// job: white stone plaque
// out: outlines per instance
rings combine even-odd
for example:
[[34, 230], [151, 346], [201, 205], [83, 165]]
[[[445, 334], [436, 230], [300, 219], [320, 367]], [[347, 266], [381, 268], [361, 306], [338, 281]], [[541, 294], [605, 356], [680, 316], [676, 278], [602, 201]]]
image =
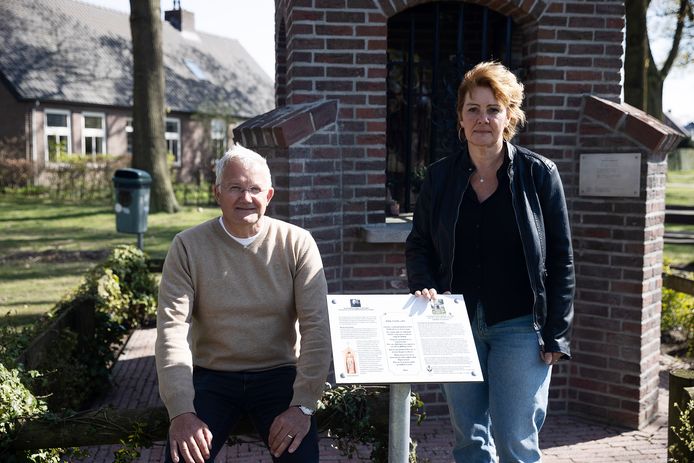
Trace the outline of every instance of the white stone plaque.
[[611, 154], [580, 154], [579, 194], [583, 196], [630, 197], [638, 197], [640, 192], [641, 153], [613, 153]]

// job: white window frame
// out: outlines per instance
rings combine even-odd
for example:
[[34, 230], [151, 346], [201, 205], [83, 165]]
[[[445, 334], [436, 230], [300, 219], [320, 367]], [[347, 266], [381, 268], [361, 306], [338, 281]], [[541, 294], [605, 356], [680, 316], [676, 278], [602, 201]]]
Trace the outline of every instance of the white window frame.
[[[102, 153], [91, 153], [93, 160], [97, 155], [108, 153], [107, 146], [106, 117], [105, 113], [91, 112], [82, 112], [82, 153], [86, 155], [86, 138], [102, 138]], [[86, 128], [85, 125], [85, 121], [86, 117], [99, 117], [102, 121], [102, 129]]]
[[[210, 140], [211, 138], [213, 149], [217, 141], [222, 141], [222, 148], [221, 152], [216, 152], [212, 153], [214, 157], [218, 158], [223, 155], [227, 148], [227, 140], [228, 126], [226, 120], [221, 118], [213, 118], [210, 122]], [[222, 127], [214, 127], [217, 123]], [[221, 133], [221, 137], [219, 136]]]
[[[56, 137], [67, 136], [67, 153], [68, 157], [72, 152], [71, 120], [71, 113], [69, 110], [51, 109], [45, 109], [44, 114], [44, 157], [46, 165], [55, 161], [50, 161], [49, 149], [49, 145], [48, 141], [49, 137]], [[67, 127], [49, 126], [48, 123], [48, 118], [49, 114], [61, 115], [66, 116]]]
[[[181, 138], [180, 134], [181, 130], [181, 126], [180, 119], [176, 118], [168, 118], [168, 116], [165, 120], [165, 137], [167, 148], [167, 153], [172, 152], [174, 156], [174, 166], [181, 166]], [[166, 128], [167, 123], [175, 123], [177, 127], [177, 132], [169, 132]], [[169, 150], [169, 141], [176, 141], [177, 151], [176, 153], [171, 150]]]
[[[133, 135], [134, 137], [133, 118], [131, 117], [127, 117], [126, 120], [125, 133], [126, 131], [126, 152], [132, 155], [133, 151]], [[128, 138], [130, 138], [130, 142], [128, 142]]]

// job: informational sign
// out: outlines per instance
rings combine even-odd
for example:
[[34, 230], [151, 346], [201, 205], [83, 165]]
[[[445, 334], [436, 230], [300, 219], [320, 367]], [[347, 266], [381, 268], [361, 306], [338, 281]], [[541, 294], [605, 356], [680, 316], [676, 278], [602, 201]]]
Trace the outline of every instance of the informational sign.
[[631, 197], [639, 197], [640, 191], [641, 153], [615, 153], [613, 154], [580, 154], [579, 189], [580, 196]]
[[327, 295], [336, 383], [382, 384], [448, 382], [477, 382], [483, 380], [464, 300], [461, 295], [439, 295], [435, 301], [409, 295]]

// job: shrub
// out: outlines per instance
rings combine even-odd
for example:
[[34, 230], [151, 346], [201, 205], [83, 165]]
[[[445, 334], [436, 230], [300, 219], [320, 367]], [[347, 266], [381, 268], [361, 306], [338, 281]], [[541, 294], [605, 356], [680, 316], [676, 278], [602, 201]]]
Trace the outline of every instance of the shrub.
[[50, 410], [71, 409], [80, 409], [91, 399], [109, 388], [109, 370], [115, 359], [116, 351], [115, 347], [120, 345], [123, 337], [130, 329], [152, 323], [156, 312], [156, 283], [148, 270], [145, 253], [133, 246], [117, 246], [111, 253], [105, 262], [94, 267], [79, 287], [56, 305], [47, 316], [30, 329], [20, 333], [8, 326], [0, 332], [0, 361], [15, 367], [18, 353], [26, 349], [32, 338], [49, 328], [56, 318], [65, 312], [83, 310], [94, 311], [94, 332], [92, 336], [79, 335], [74, 328], [63, 328], [47, 350], [42, 353], [40, 362], [32, 366], [42, 374], [34, 378], [24, 378], [27, 385], [34, 393], [44, 396]]
[[[661, 332], [666, 333], [679, 333], [686, 340], [688, 349], [687, 356], [694, 356], [694, 296], [690, 295], [667, 288], [662, 288], [662, 297]], [[666, 267], [666, 273], [672, 271]]]
[[[61, 301], [51, 313], [54, 317], [68, 310], [75, 310], [79, 307], [88, 307], [94, 309], [95, 329], [94, 337], [86, 340], [80, 338], [71, 330], [64, 330], [37, 368], [43, 372], [41, 380], [35, 384], [36, 391], [47, 394], [47, 400], [51, 409], [78, 409], [95, 396], [109, 388], [109, 368], [116, 360], [114, 347], [120, 345], [122, 337], [131, 329], [152, 323], [156, 313], [156, 284], [147, 267], [145, 254], [135, 246], [123, 245], [115, 247], [104, 263], [93, 268], [73, 295]], [[69, 378], [65, 378], [64, 371], [73, 371]]]
[[[22, 369], [9, 370], [0, 362], [0, 459], [4, 462], [30, 462], [57, 463], [61, 461], [60, 457], [64, 449], [51, 449], [21, 452], [17, 454], [9, 454], [6, 449], [21, 421], [47, 414], [47, 407], [44, 401], [34, 395], [22, 382], [22, 376], [26, 376]], [[29, 372], [30, 376], [35, 376], [37, 372]]]
[[96, 309], [110, 315], [112, 320], [129, 328], [150, 325], [156, 318], [156, 303], [157, 285], [147, 266], [147, 259], [143, 251], [131, 245], [122, 245], [115, 248], [102, 267], [98, 267], [90, 274], [82, 290], [85, 294], [96, 295]]
[[30, 183], [32, 179], [32, 162], [25, 159], [0, 158], [0, 192], [4, 192], [9, 189], [13, 189], [27, 187]]
[[[54, 449], [7, 455], [3, 451], [11, 437], [11, 432], [24, 420], [53, 411], [63, 411], [82, 408], [91, 398], [109, 388], [109, 368], [115, 360], [115, 346], [119, 345], [128, 329], [152, 323], [156, 310], [156, 283], [148, 270], [145, 253], [133, 246], [117, 246], [111, 253], [105, 262], [94, 267], [79, 287], [55, 306], [44, 319], [31, 329], [20, 332], [9, 326], [0, 331], [0, 447], [0, 461], [27, 461], [46, 463], [59, 462], [66, 449]], [[70, 329], [63, 329], [44, 354], [35, 371], [27, 372], [16, 361], [17, 353], [26, 348], [32, 337], [46, 329], [60, 315], [70, 310], [85, 309], [94, 309], [94, 335], [85, 339]], [[15, 366], [11, 371], [6, 368], [7, 364]]]
[[[382, 394], [386, 389], [381, 386], [348, 385], [328, 388], [323, 394], [319, 407], [330, 410], [330, 416], [326, 416], [326, 424], [329, 429], [329, 437], [335, 439], [335, 447], [350, 459], [357, 455], [359, 444], [366, 444], [371, 446], [370, 461], [377, 463], [384, 463], [388, 461], [388, 447], [389, 431], [386, 417], [379, 417], [375, 407], [376, 403], [383, 400]], [[416, 393], [410, 393], [410, 409], [420, 422], [425, 418], [422, 410], [423, 404]], [[416, 451], [416, 443], [411, 441], [410, 446], [409, 463], [417, 462]]]
[[203, 181], [199, 184], [183, 183], [177, 183], [173, 185], [174, 192], [177, 200], [180, 204], [198, 206], [207, 206], [216, 204], [212, 184]]
[[0, 435], [7, 435], [12, 433], [16, 429], [19, 419], [23, 419], [44, 414], [47, 410], [45, 403], [34, 396], [23, 384], [20, 377], [20, 370], [17, 369], [9, 370], [0, 362]]
[[0, 137], [0, 159], [22, 159], [26, 158], [26, 140], [21, 137]]
[[669, 458], [668, 462], [675, 463], [686, 463], [691, 461], [690, 459], [694, 452], [694, 400], [689, 400], [683, 408], [676, 402], [675, 406], [679, 411], [679, 422], [672, 426], [671, 429], [675, 436], [675, 442], [669, 446]]
[[111, 197], [112, 191], [112, 176], [116, 169], [127, 166], [129, 162], [129, 156], [123, 156], [70, 154], [72, 155], [61, 155], [56, 162], [45, 167], [42, 173], [43, 181], [49, 184], [49, 193], [54, 197], [64, 199], [106, 199]]

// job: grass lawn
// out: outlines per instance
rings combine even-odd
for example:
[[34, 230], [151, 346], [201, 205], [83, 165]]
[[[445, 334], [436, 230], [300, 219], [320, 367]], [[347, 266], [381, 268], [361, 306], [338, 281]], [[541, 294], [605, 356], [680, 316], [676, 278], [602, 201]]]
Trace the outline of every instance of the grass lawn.
[[[57, 301], [79, 285], [85, 272], [106, 256], [110, 249], [119, 244], [136, 244], [136, 235], [115, 232], [115, 217], [111, 206], [103, 204], [63, 203], [45, 199], [0, 194], [0, 317], [0, 325], [8, 322], [5, 315], [9, 314], [13, 322], [25, 326], [54, 306]], [[164, 257], [174, 235], [180, 231], [220, 214], [217, 207], [206, 208], [187, 208], [176, 214], [150, 214], [148, 218], [148, 230], [144, 236], [144, 249], [152, 257]]]
[[[666, 199], [667, 206], [686, 206], [694, 208], [694, 170], [676, 171], [669, 170], [667, 174]], [[670, 244], [665, 244], [664, 251], [665, 258], [669, 260], [672, 265], [679, 266], [694, 265], [694, 245]], [[666, 224], [666, 232], [687, 233], [694, 235], [694, 225]]]
[[694, 170], [687, 170], [685, 171], [668, 171], [667, 176], [666, 199], [666, 204], [670, 206], [685, 206], [694, 207]]
[[[54, 306], [56, 302], [79, 285], [85, 272], [102, 259], [116, 244], [136, 244], [136, 235], [116, 233], [113, 206], [103, 203], [69, 203], [33, 197], [9, 195], [0, 195], [0, 326], [9, 322], [7, 313], [15, 324], [26, 325]], [[152, 257], [161, 258], [165, 256], [173, 236], [180, 231], [219, 215], [218, 207], [197, 208], [189, 207], [176, 214], [149, 214], [148, 229], [144, 237], [144, 249]], [[694, 206], [694, 171], [669, 171], [666, 204]], [[683, 266], [694, 263], [694, 245], [679, 245], [665, 244], [664, 256], [673, 266]], [[668, 232], [694, 232], [694, 225], [666, 225]]]
[[[664, 257], [672, 266], [679, 267], [694, 267], [694, 245], [674, 244], [665, 243], [664, 248]], [[666, 225], [666, 232], [679, 233], [687, 233], [694, 237], [694, 225]]]

